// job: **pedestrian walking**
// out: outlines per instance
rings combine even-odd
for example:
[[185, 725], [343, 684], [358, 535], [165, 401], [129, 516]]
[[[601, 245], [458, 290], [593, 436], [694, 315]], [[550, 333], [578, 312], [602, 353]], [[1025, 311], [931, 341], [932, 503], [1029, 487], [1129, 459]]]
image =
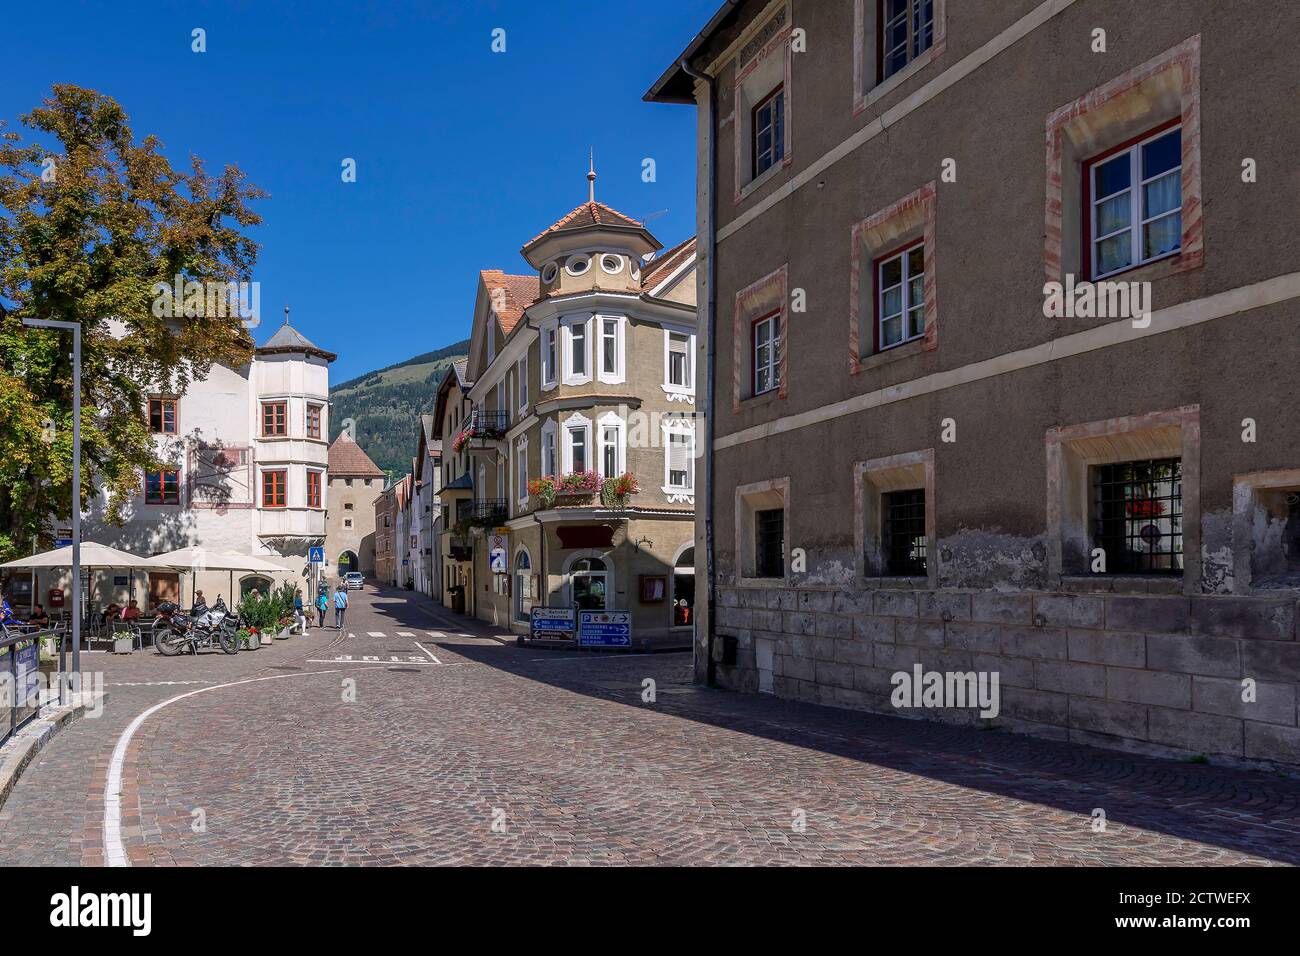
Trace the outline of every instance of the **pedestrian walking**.
[[304, 603], [302, 593], [300, 589], [295, 589], [294, 604], [294, 619], [300, 633], [306, 634], [308, 629], [308, 624], [304, 609]]
[[337, 588], [334, 595], [335, 623], [336, 629], [342, 629], [344, 622], [346, 611], [349, 605], [349, 600], [346, 588]]
[[325, 626], [325, 620], [329, 602], [328, 597], [328, 587], [322, 587], [316, 599], [316, 608], [318, 616], [318, 627], [323, 629]]

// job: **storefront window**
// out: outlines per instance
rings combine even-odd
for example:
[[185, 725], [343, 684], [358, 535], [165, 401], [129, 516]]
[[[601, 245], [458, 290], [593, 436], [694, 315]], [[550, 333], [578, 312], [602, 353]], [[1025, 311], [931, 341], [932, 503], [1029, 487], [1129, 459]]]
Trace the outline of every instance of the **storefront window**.
[[683, 552], [676, 562], [673, 571], [673, 588], [672, 627], [688, 627], [693, 625], [693, 617], [695, 602], [695, 583], [694, 548], [689, 548]]
[[521, 550], [516, 556], [516, 565], [515, 569], [516, 579], [515, 585], [516, 603], [516, 621], [529, 622], [535, 597], [533, 590], [533, 583], [534, 579], [531, 570], [531, 561], [528, 552]]
[[574, 562], [570, 571], [573, 602], [580, 610], [608, 610], [607, 589], [608, 572], [605, 564], [601, 559], [587, 558]]

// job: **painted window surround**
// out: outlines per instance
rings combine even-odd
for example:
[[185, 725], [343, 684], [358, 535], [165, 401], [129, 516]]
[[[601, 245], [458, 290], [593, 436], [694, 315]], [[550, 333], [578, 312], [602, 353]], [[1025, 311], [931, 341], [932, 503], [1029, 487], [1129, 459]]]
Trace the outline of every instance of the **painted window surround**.
[[[737, 57], [733, 95], [734, 202], [738, 204], [790, 166], [793, 161], [793, 113], [792, 62], [790, 14], [788, 5], [783, 5], [763, 21], [765, 30], [771, 25], [780, 28], [761, 48], [742, 64]], [[756, 177], [752, 176], [751, 162], [753, 142], [753, 108], [779, 86], [784, 90], [784, 149], [782, 159]], [[742, 49], [739, 55], [745, 55], [748, 50]]]
[[[789, 583], [789, 558], [791, 534], [790, 509], [791, 501], [790, 480], [788, 476], [738, 486], [735, 490], [735, 580], [738, 587], [763, 587], [776, 586]], [[763, 578], [755, 576], [755, 511], [780, 508], [784, 511], [785, 576], [778, 578]]]
[[858, 115], [890, 94], [931, 63], [943, 56], [946, 49], [946, 14], [947, 0], [934, 0], [934, 21], [932, 42], [929, 48], [913, 59], [902, 69], [878, 83], [875, 79], [879, 72], [879, 0], [855, 0], [854, 21], [853, 114]]
[[[676, 326], [665, 324], [663, 328], [663, 358], [664, 378], [662, 387], [669, 402], [683, 402], [695, 405], [696, 359], [696, 338], [694, 330], [687, 326]], [[669, 369], [671, 336], [674, 334], [687, 336], [687, 384], [684, 386], [671, 383]]]
[[938, 563], [934, 448], [855, 462], [853, 475], [856, 578], [860, 586], [868, 582], [908, 580], [884, 575], [883, 530], [881, 511], [881, 496], [886, 492], [923, 488], [925, 492], [925, 525], [927, 544], [927, 587], [938, 588]]
[[[937, 185], [933, 180], [853, 226], [852, 233], [848, 344], [849, 374], [856, 375], [871, 365], [874, 329], [862, 327], [865, 320], [876, 321], [876, 283], [874, 264], [877, 258], [918, 238], [922, 239], [925, 260], [924, 309], [925, 332], [918, 341], [920, 351], [932, 351], [937, 348], [938, 329], [936, 236], [937, 220]], [[902, 359], [916, 350], [909, 342], [874, 354]], [[868, 353], [863, 355], [863, 344], [868, 344]]]
[[1181, 122], [1182, 245], [1178, 254], [1124, 272], [1125, 281], [1149, 281], [1201, 266], [1204, 258], [1200, 150], [1200, 37], [1199, 33], [1053, 111], [1046, 119], [1046, 175], [1044, 274], [1046, 282], [1063, 282], [1063, 274], [1087, 275], [1081, 177], [1074, 174], [1083, 162], [1144, 131], [1177, 117]]
[[[787, 292], [788, 264], [761, 278], [736, 294], [733, 327], [733, 413], [738, 414], [745, 403], [769, 398], [774, 395], [782, 399], [787, 398], [789, 383], [789, 356], [792, 345]], [[780, 314], [781, 347], [780, 364], [780, 384], [777, 388], [757, 396], [753, 395], [748, 371], [752, 364], [753, 344], [751, 340], [751, 328], [754, 320], [778, 310]]]

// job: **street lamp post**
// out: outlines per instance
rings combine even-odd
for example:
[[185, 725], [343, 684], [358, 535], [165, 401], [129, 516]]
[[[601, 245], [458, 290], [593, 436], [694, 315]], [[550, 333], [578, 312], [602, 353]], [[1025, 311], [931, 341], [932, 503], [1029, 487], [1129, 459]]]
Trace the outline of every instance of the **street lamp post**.
[[[81, 384], [81, 324], [76, 322], [22, 318], [24, 326], [68, 330], [72, 332], [73, 344], [72, 360], [73, 366], [72, 412], [73, 432], [72, 473], [72, 509], [71, 513], [72, 533], [72, 671], [80, 677], [81, 597], [81, 573], [80, 550], [81, 537], [80, 466], [81, 449], [80, 440]], [[60, 701], [65, 701], [64, 688], [67, 682], [66, 654], [61, 641], [60, 646]]]

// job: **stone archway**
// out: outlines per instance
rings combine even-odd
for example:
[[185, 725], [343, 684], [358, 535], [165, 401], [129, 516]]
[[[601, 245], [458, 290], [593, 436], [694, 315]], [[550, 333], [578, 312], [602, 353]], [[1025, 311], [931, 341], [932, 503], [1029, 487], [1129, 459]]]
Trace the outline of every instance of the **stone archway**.
[[353, 571], [360, 571], [360, 564], [358, 555], [355, 551], [345, 550], [337, 557], [337, 573], [341, 577]]

